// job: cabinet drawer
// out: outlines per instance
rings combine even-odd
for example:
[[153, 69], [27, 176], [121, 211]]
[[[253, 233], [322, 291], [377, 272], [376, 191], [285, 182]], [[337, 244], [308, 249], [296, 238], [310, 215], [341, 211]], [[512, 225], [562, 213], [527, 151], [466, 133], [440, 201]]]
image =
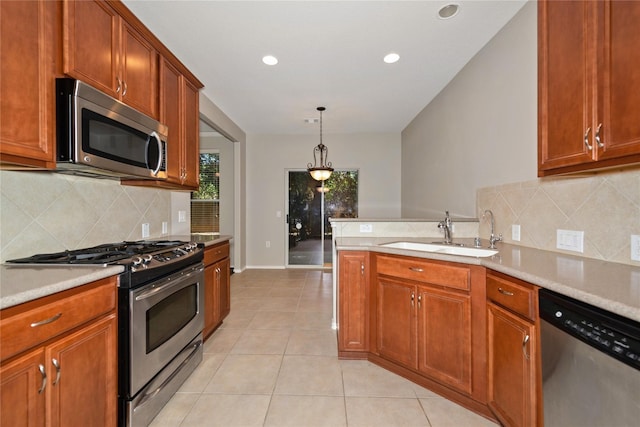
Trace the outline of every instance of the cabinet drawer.
[[491, 274], [487, 274], [487, 298], [499, 305], [532, 320], [536, 320], [536, 309], [535, 305], [536, 299], [536, 291], [533, 285], [529, 286], [522, 284], [512, 282]]
[[225, 243], [205, 248], [204, 259], [204, 265], [210, 265], [216, 262], [229, 256], [229, 251], [230, 247], [229, 243]]
[[9, 308], [0, 312], [0, 334], [1, 340], [0, 359], [4, 360], [42, 343], [104, 314], [114, 310], [116, 306], [116, 277], [105, 279], [83, 286]]
[[378, 274], [387, 275], [407, 279], [464, 290], [470, 290], [470, 271], [468, 268], [442, 264], [426, 261], [422, 259], [412, 258], [399, 258], [384, 256], [377, 256], [377, 270]]

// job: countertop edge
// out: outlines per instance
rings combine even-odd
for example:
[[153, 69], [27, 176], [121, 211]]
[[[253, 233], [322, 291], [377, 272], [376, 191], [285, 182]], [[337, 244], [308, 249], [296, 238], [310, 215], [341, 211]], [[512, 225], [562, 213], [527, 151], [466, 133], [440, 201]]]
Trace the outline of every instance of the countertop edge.
[[[80, 286], [105, 278], [117, 275], [123, 272], [123, 266], [93, 267], [75, 267], [71, 269], [66, 268], [67, 271], [72, 270], [73, 272], [66, 277], [60, 280], [40, 286], [28, 287], [23, 290], [7, 295], [0, 295], [0, 309], [4, 309], [70, 289]], [[38, 271], [46, 277], [50, 277], [45, 272], [54, 272], [66, 267], [37, 267], [35, 268], [29, 268], [31, 274]], [[26, 273], [28, 268], [22, 267], [15, 267], [2, 265], [3, 272], [12, 271]], [[7, 287], [6, 283], [3, 287], [0, 282], [0, 293], [4, 294], [1, 289]], [[8, 279], [3, 278], [3, 281]]]

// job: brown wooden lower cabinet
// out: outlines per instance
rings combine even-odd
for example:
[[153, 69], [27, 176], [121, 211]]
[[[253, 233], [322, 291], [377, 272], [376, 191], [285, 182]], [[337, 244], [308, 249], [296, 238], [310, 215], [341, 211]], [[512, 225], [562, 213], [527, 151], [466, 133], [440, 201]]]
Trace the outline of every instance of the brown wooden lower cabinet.
[[338, 338], [340, 351], [339, 355], [343, 358], [365, 358], [369, 348], [369, 330], [368, 323], [370, 301], [369, 294], [370, 257], [368, 252], [351, 251], [347, 252], [341, 252], [338, 260], [339, 268], [339, 282], [338, 297], [339, 302], [338, 325]]
[[230, 275], [229, 242], [224, 242], [205, 249], [204, 263], [205, 265], [205, 324], [203, 332], [205, 339], [209, 337], [222, 323], [223, 319], [230, 313]]
[[537, 288], [524, 282], [495, 273], [488, 273], [487, 280], [488, 354], [488, 403], [490, 408], [504, 426], [533, 427], [542, 425], [542, 410], [539, 343], [539, 328], [537, 312]]
[[[116, 425], [117, 409], [117, 352], [116, 336], [117, 326], [115, 308], [116, 281], [112, 278], [3, 310], [0, 314], [0, 332], [2, 343], [16, 353], [3, 360], [0, 366], [0, 424], [4, 426], [66, 426], [77, 425], [103, 427]], [[91, 308], [74, 311], [77, 303], [95, 298], [105, 302], [94, 313]], [[56, 318], [40, 327], [50, 335], [30, 334], [31, 324]], [[51, 316], [52, 308], [57, 315]], [[23, 328], [25, 332], [15, 333]], [[105, 307], [109, 308], [107, 312], [102, 311]]]
[[407, 284], [391, 279], [377, 278], [377, 341], [376, 349], [380, 355], [410, 368], [417, 369], [417, 344], [415, 307], [417, 300], [417, 290], [415, 285]]
[[418, 370], [433, 378], [471, 396], [472, 388], [472, 356], [471, 303], [469, 295], [444, 289], [431, 288], [419, 286], [418, 291]]
[[[542, 426], [541, 390], [537, 294], [537, 287], [479, 266], [363, 251], [340, 251], [338, 269], [338, 311], [339, 315], [338, 352], [341, 358], [364, 358], [407, 378], [483, 416], [507, 426]], [[369, 274], [359, 274], [368, 260]], [[368, 332], [368, 339], [362, 335]]]
[[380, 277], [378, 281], [377, 348], [380, 355], [420, 372], [433, 379], [467, 394], [471, 394], [471, 372], [472, 368], [471, 335], [471, 307], [469, 295], [459, 292], [404, 283], [396, 280]]

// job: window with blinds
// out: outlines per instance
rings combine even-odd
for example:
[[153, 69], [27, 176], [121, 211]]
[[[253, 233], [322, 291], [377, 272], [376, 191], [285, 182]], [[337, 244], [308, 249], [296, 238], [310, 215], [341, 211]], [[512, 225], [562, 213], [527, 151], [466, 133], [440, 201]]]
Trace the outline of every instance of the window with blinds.
[[191, 233], [219, 233], [219, 184], [220, 174], [219, 153], [200, 153], [200, 175], [199, 173], [200, 185], [199, 190], [191, 194]]

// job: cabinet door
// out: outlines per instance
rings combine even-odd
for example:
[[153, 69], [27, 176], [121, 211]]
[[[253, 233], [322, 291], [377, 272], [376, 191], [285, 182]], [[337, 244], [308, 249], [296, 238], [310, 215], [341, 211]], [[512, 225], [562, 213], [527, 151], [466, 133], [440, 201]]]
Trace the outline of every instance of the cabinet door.
[[590, 162], [594, 160], [593, 137], [596, 130], [592, 128], [594, 106], [595, 66], [595, 49], [594, 26], [591, 25], [595, 2], [571, 1], [539, 1], [538, 6], [538, 29], [539, 126], [538, 166], [540, 171]]
[[599, 63], [599, 106], [597, 128], [601, 124], [598, 160], [636, 154], [640, 154], [640, 25], [640, 1], [605, 1], [597, 3], [599, 38], [601, 49], [598, 53]]
[[183, 158], [182, 162], [184, 175], [183, 186], [197, 191], [199, 184], [199, 89], [184, 78], [184, 130], [185, 137], [183, 150]]
[[456, 293], [441, 289], [418, 287], [418, 344], [419, 364], [418, 369], [433, 378], [468, 394], [471, 393], [472, 350], [471, 345], [471, 299], [469, 295]]
[[492, 303], [488, 303], [488, 390], [489, 405], [504, 426], [536, 426], [536, 414], [537, 398], [535, 383], [535, 369], [536, 351], [535, 330], [533, 324]]
[[161, 58], [160, 63], [160, 70], [159, 74], [160, 78], [160, 121], [168, 127], [167, 154], [167, 167], [168, 181], [175, 184], [181, 184], [181, 180], [182, 166], [181, 162], [183, 139], [183, 125], [181, 119], [181, 96], [182, 92], [181, 88], [182, 80], [181, 74], [166, 58]]
[[346, 251], [340, 253], [338, 262], [339, 268], [339, 287], [338, 292], [339, 306], [338, 321], [339, 325], [338, 332], [338, 339], [339, 351], [369, 351], [368, 331], [369, 301], [369, 256], [367, 252], [356, 252]]
[[158, 67], [157, 69], [158, 55], [154, 47], [139, 34], [135, 29], [123, 22], [122, 28], [121, 77], [123, 87], [121, 92], [123, 102], [154, 118], [158, 118], [157, 79]]
[[24, 355], [0, 368], [0, 425], [16, 427], [37, 427], [45, 425], [45, 393], [51, 382], [41, 373], [41, 369], [50, 375], [50, 370], [45, 370], [44, 350], [41, 348]]
[[46, 347], [47, 371], [50, 379], [47, 397], [47, 417], [51, 426], [115, 426], [117, 411], [117, 388], [116, 315], [112, 314]]
[[383, 278], [378, 278], [377, 289], [377, 347], [379, 354], [411, 368], [417, 368], [416, 326], [415, 311], [415, 305], [417, 301], [416, 287]]
[[0, 1], [0, 159], [4, 162], [50, 168], [55, 168], [55, 62], [55, 2]]
[[103, 1], [91, 0], [87, 1], [64, 1], [64, 70], [66, 74], [86, 82], [115, 98], [119, 98], [122, 87], [118, 79], [120, 47], [120, 19], [116, 11]]

